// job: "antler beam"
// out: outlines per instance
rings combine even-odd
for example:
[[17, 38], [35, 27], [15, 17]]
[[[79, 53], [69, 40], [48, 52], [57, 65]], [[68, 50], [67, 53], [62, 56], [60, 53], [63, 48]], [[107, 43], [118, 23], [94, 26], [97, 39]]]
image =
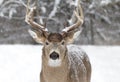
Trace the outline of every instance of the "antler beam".
[[80, 0], [78, 0], [78, 5], [75, 11], [74, 12], [75, 15], [77, 19], [76, 23], [68, 27], [67, 27], [61, 31], [68, 33], [66, 32], [68, 32], [72, 31], [79, 27], [79, 26], [83, 24], [84, 18], [83, 12], [82, 8], [80, 4]]
[[32, 7], [33, 8], [28, 7], [29, 3], [29, 2], [28, 0], [27, 10], [25, 20], [25, 22], [32, 26], [33, 28], [38, 29], [42, 31], [47, 31], [47, 30], [43, 25], [39, 24], [34, 21], [34, 17], [36, 8], [36, 6]]

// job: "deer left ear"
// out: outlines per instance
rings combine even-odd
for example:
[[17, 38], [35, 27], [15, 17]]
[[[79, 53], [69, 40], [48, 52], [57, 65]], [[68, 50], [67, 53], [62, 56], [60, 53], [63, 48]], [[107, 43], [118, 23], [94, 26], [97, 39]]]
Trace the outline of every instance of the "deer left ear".
[[34, 30], [34, 31], [29, 29], [28, 31], [29, 33], [36, 42], [39, 43], [43, 44], [45, 42], [46, 38], [43, 33], [44, 32], [40, 32], [36, 30]]
[[65, 33], [65, 35], [63, 36], [67, 44], [70, 44], [74, 42], [74, 40], [76, 40], [80, 34], [82, 32], [80, 31], [75, 32], [71, 31], [72, 32]]

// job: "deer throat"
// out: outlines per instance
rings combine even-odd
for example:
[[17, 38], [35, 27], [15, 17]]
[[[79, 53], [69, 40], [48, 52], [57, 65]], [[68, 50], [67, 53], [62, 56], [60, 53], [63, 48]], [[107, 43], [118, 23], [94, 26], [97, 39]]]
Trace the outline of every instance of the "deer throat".
[[68, 82], [65, 80], [67, 80], [69, 73], [68, 75], [69, 71], [69, 63], [68, 59], [67, 50], [66, 53], [65, 57], [61, 60], [59, 60], [59, 59], [55, 61], [53, 60], [46, 60], [48, 59], [44, 56], [46, 56], [44, 52], [44, 48], [43, 50], [42, 61], [42, 72], [41, 70], [42, 75], [41, 75], [45, 81], [46, 82]]
[[62, 62], [61, 59], [55, 59], [57, 60], [49, 59], [48, 61], [48, 65], [51, 67], [60, 67]]
[[68, 77], [69, 73], [68, 75], [69, 72], [69, 68], [67, 60], [63, 61], [62, 61], [60, 66], [54, 67], [49, 66], [48, 64], [44, 65], [41, 66], [43, 66], [42, 69], [42, 76], [46, 82], [67, 82]]

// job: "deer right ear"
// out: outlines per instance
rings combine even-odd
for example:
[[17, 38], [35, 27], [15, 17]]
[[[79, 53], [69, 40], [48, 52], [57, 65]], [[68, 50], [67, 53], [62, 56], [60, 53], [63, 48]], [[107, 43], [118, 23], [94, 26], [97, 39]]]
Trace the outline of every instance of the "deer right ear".
[[34, 30], [34, 31], [29, 29], [28, 31], [29, 33], [36, 42], [39, 43], [43, 44], [45, 41], [46, 39], [46, 35], [45, 37], [43, 33], [36, 30]]

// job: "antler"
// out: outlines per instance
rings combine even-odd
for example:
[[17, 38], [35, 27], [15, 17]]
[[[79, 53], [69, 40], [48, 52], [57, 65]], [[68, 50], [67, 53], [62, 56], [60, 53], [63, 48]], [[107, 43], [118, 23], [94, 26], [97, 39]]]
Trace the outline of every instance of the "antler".
[[74, 12], [75, 15], [77, 19], [77, 22], [74, 24], [70, 26], [65, 28], [66, 29], [61, 30], [64, 32], [62, 33], [66, 33], [72, 31], [73, 31], [79, 27], [79, 26], [83, 24], [84, 19], [83, 12], [82, 8], [80, 4], [80, 0], [78, 0], [78, 5], [75, 11]]
[[36, 8], [36, 6], [35, 6], [31, 8], [30, 9], [29, 4], [30, 0], [28, 0], [27, 9], [25, 20], [25, 22], [32, 26], [33, 28], [39, 30], [43, 31], [47, 31], [47, 28], [46, 28], [42, 25], [35, 22], [34, 19], [35, 12]]

